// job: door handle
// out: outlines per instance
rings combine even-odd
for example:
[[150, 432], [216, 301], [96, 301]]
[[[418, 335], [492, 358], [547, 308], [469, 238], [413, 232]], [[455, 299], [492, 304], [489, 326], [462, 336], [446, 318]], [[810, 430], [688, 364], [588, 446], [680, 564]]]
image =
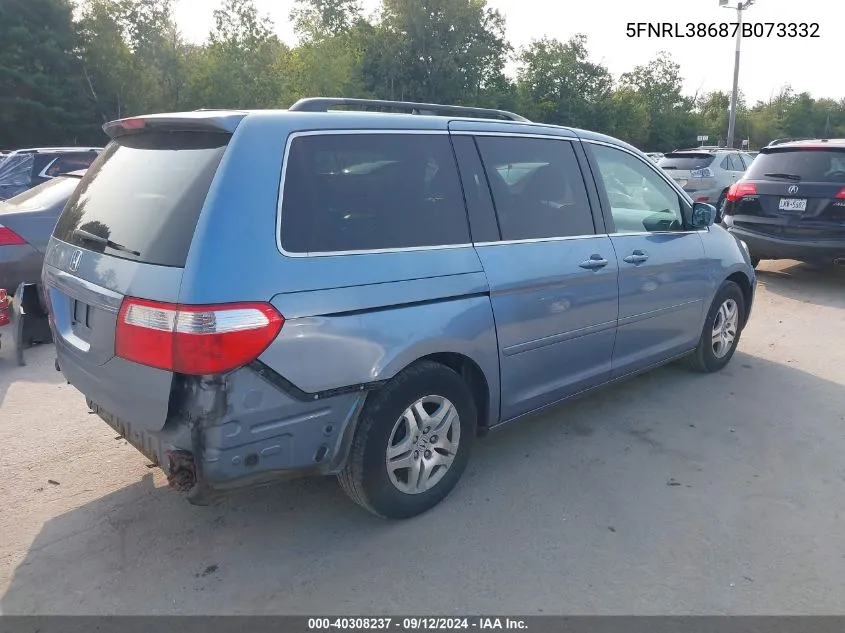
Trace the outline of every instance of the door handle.
[[607, 259], [604, 258], [600, 255], [594, 254], [587, 260], [586, 260], [578, 265], [583, 268], [592, 270], [596, 270], [600, 269], [604, 267], [609, 263]]
[[645, 262], [650, 257], [644, 251], [640, 250], [635, 250], [632, 254], [628, 256], [623, 259], [624, 262], [632, 264], [637, 264]]

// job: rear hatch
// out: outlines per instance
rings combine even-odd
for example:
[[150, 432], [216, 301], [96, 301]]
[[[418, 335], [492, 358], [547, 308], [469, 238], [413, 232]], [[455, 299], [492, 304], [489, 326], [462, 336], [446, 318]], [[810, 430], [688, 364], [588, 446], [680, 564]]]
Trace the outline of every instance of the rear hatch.
[[715, 157], [712, 153], [704, 152], [685, 151], [668, 153], [658, 161], [658, 165], [681, 187], [688, 192], [705, 189], [715, 188], [714, 175], [712, 168]]
[[763, 149], [730, 196], [732, 204], [730, 211], [735, 226], [785, 238], [802, 239], [824, 238], [845, 239], [845, 146], [778, 146]]
[[[94, 403], [142, 430], [159, 430], [166, 422], [173, 375], [171, 369], [130, 361], [115, 354], [118, 317], [127, 296], [155, 302], [177, 303], [183, 272], [198, 219], [238, 119], [183, 123], [175, 119], [129, 120], [124, 127], [111, 125], [106, 129], [116, 137], [86, 173], [59, 219], [45, 257], [43, 276], [60, 366], [67, 379]], [[154, 320], [171, 318], [166, 311], [142, 311], [135, 316], [151, 319], [150, 326], [162, 325]], [[150, 350], [168, 341], [147, 337]], [[134, 316], [120, 314], [124, 322]]]

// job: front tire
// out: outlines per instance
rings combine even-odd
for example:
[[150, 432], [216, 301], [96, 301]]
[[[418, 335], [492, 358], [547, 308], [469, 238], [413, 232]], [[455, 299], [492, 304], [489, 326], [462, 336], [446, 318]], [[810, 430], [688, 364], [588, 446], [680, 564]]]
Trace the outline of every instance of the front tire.
[[476, 430], [477, 413], [473, 397], [465, 381], [452, 369], [430, 361], [422, 361], [404, 370], [381, 389], [371, 394], [361, 413], [345, 469], [338, 477], [340, 485], [351, 499], [374, 514], [388, 519], [406, 519], [427, 511], [444, 499], [456, 485], [467, 465]]
[[746, 306], [743, 293], [734, 281], [725, 281], [717, 292], [707, 316], [697, 348], [686, 360], [691, 369], [705, 373], [711, 373], [723, 369], [731, 359], [737, 347], [744, 322]]

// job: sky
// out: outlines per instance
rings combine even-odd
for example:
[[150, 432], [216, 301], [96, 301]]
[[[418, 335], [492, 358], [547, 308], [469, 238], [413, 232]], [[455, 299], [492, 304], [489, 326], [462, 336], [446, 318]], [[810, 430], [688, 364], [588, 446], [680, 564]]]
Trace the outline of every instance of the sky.
[[[660, 51], [667, 50], [680, 65], [686, 94], [716, 90], [731, 91], [735, 51], [735, 37], [627, 37], [628, 23], [678, 23], [678, 29], [685, 32], [687, 23], [704, 24], [734, 23], [738, 19], [736, 10], [719, 7], [719, 0], [490, 0], [487, 5], [497, 9], [505, 16], [509, 41], [518, 48], [544, 36], [565, 41], [578, 32], [587, 35], [592, 61], [601, 62], [616, 76], [650, 60]], [[807, 23], [811, 32], [817, 28], [817, 38], [775, 36], [742, 38], [739, 85], [741, 93], [749, 103], [768, 99], [787, 83], [797, 92], [808, 91], [815, 97], [845, 98], [845, 88], [835, 71], [840, 65], [842, 46], [836, 33], [845, 20], [845, 0], [758, 0], [742, 14], [743, 21], [754, 24]], [[213, 25], [213, 12], [221, 0], [175, 0], [175, 18], [184, 36], [195, 43], [204, 40]], [[293, 44], [295, 37], [288, 17], [294, 0], [254, 0], [260, 11], [273, 19], [279, 38]], [[379, 0], [361, 0], [365, 10], [370, 13], [380, 6]], [[735, 8], [737, 0], [728, 0]]]

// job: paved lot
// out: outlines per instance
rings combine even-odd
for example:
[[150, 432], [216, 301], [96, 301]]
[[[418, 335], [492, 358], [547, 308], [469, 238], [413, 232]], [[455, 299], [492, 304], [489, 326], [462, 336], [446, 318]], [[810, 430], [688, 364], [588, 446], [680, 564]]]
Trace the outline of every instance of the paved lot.
[[27, 368], [16, 368], [10, 349], [0, 353], [0, 607], [5, 614], [56, 613], [457, 613], [677, 614], [682, 613], [840, 613], [845, 602], [845, 529], [842, 516], [845, 484], [845, 271], [817, 271], [789, 262], [763, 264], [759, 296], [751, 324], [731, 365], [717, 376], [700, 376], [671, 365], [480, 441], [465, 480], [443, 505], [418, 519], [395, 524], [375, 519], [348, 502], [332, 479], [294, 483], [242, 494], [211, 508], [193, 508], [165, 487], [163, 476], [86, 410], [83, 399], [54, 372], [50, 347], [29, 351]]

